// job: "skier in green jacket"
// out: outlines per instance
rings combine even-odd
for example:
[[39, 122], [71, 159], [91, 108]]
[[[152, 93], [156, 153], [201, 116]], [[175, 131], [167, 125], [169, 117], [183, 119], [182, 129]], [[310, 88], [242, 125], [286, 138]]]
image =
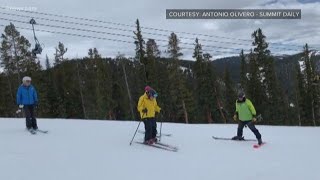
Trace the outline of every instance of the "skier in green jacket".
[[254, 123], [256, 120], [256, 111], [251, 101], [244, 96], [246, 95], [242, 92], [241, 91], [238, 95], [238, 98], [236, 102], [236, 111], [233, 118], [236, 121], [240, 120], [239, 121], [238, 123], [237, 136], [236, 136], [231, 139], [236, 140], [244, 140], [243, 135], [243, 128], [246, 126], [248, 126], [250, 130], [254, 133], [258, 141], [258, 144], [261, 145], [262, 143], [261, 135], [254, 125]]

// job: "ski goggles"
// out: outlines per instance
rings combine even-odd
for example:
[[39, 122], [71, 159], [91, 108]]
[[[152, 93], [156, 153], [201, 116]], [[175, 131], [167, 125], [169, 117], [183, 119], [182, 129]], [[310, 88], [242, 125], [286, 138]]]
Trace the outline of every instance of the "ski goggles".
[[150, 97], [154, 97], [154, 98], [158, 97], [158, 95], [156, 91], [154, 90], [150, 90], [149, 92], [148, 90], [148, 94]]
[[152, 96], [155, 98], [159, 97], [157, 96], [159, 95], [155, 92]]

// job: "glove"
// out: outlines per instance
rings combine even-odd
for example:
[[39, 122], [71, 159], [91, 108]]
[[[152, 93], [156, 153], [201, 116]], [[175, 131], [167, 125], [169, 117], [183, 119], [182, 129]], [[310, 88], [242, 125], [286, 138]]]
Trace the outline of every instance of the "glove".
[[256, 122], [257, 121], [256, 117], [253, 117], [252, 120], [254, 122]]
[[25, 106], [21, 104], [19, 106], [20, 110], [21, 109]]
[[141, 111], [145, 114], [147, 114], [148, 111], [147, 108], [145, 108]]
[[238, 116], [236, 114], [233, 116], [233, 120], [236, 121], [238, 120]]
[[16, 115], [17, 114], [21, 113], [22, 110], [20, 108], [16, 111]]

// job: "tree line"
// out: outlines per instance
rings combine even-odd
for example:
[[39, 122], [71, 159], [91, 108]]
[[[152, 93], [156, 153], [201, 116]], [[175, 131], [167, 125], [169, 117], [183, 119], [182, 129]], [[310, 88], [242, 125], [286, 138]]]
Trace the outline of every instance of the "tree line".
[[235, 103], [238, 91], [244, 91], [246, 95], [254, 104], [258, 112], [264, 119], [259, 123], [271, 125], [309, 125], [316, 126], [320, 124], [320, 110], [319, 57], [314, 55], [306, 43], [299, 56], [299, 60], [293, 60], [294, 68], [287, 68], [289, 74], [294, 77], [294, 87], [288, 91], [281, 83], [280, 79], [275, 67], [274, 58], [271, 53], [265, 36], [260, 28], [251, 33], [252, 47], [249, 54], [245, 54], [243, 50], [239, 52], [240, 64], [239, 83], [230, 77], [232, 70], [227, 66], [222, 74], [218, 74], [212, 60], [212, 54], [203, 51], [201, 43], [196, 37], [194, 44], [193, 57], [195, 61], [184, 67], [179, 37], [174, 33], [169, 34], [165, 57], [159, 49], [157, 42], [153, 39], [144, 40], [139, 21], [137, 19], [133, 42], [136, 47], [136, 56], [129, 58], [119, 53], [116, 58], [102, 57], [97, 48], [89, 48], [87, 57], [70, 59], [64, 57], [68, 50], [60, 41], [55, 50], [53, 64], [46, 57], [46, 67], [41, 66], [37, 57], [33, 55], [30, 49], [31, 44], [15, 27], [12, 23], [4, 28], [1, 38], [0, 54], [3, 71], [0, 75], [0, 117], [13, 117], [17, 108], [15, 101], [16, 90], [21, 83], [21, 78], [25, 75], [31, 76], [40, 98], [39, 105], [37, 112], [39, 117], [50, 118], [110, 119], [115, 120], [135, 120], [139, 117], [136, 110], [136, 104], [139, 98], [144, 92], [144, 85], [151, 85], [159, 94], [157, 100], [163, 112], [157, 117], [163, 121], [185, 123], [233, 123], [232, 117], [235, 109]]

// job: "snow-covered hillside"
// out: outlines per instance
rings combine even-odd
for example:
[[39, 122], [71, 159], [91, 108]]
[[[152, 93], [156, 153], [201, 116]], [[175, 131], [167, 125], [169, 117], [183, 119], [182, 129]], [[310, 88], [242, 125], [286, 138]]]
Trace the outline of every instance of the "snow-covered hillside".
[[[320, 180], [319, 166], [320, 162], [319, 152], [320, 148], [320, 128], [306, 127], [281, 127], [257, 126], [267, 144], [259, 149], [252, 148], [252, 142], [217, 141], [212, 139], [211, 135], [230, 137], [234, 135], [236, 130], [236, 125], [199, 125], [163, 124], [163, 133], [172, 133], [172, 137], [163, 137], [162, 142], [178, 146], [179, 152], [170, 152], [134, 143], [131, 147], [129, 144], [138, 122], [92, 121], [68, 120], [49, 120], [39, 119], [39, 127], [50, 131], [49, 134], [42, 134], [32, 135], [24, 129], [24, 119], [0, 119], [0, 180], [7, 180], [181, 180], [290, 180]], [[244, 132], [245, 138], [253, 138], [251, 132], [245, 128]], [[142, 141], [143, 135], [138, 133], [135, 141]]]

